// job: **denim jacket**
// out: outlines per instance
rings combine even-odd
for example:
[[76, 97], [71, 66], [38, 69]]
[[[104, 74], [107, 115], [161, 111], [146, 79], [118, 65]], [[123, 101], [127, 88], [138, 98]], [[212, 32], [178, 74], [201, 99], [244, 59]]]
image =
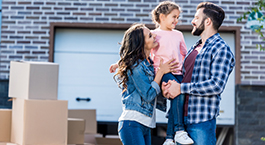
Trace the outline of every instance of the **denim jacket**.
[[154, 73], [154, 69], [153, 65], [148, 62], [146, 58], [145, 60], [141, 61], [140, 61], [138, 65], [136, 63], [133, 67], [132, 72], [128, 71], [127, 76], [128, 74], [127, 89], [122, 95], [122, 103], [125, 107], [125, 109], [138, 111], [139, 112], [147, 116], [152, 117], [153, 115], [153, 110], [155, 101], [155, 97], [159, 97], [157, 99], [157, 103], [156, 107], [160, 110], [165, 112], [166, 110], [166, 100], [162, 95], [158, 95], [162, 93], [161, 92], [159, 85], [154, 81], [155, 74]]

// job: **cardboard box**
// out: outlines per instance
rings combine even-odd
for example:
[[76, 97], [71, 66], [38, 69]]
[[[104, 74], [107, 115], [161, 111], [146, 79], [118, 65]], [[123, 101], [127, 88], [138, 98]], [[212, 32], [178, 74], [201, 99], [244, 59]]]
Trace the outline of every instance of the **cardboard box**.
[[12, 110], [10, 109], [0, 109], [0, 142], [10, 142], [11, 128], [11, 118]]
[[0, 145], [18, 145], [18, 144], [7, 142], [0, 142]]
[[45, 62], [19, 62], [11, 61], [10, 64], [10, 69], [9, 90], [9, 97], [28, 99], [39, 99], [44, 100], [42, 99], [53, 100], [57, 100], [58, 90], [58, 77], [59, 65], [55, 63]]
[[86, 125], [85, 133], [96, 134], [97, 132], [97, 127], [96, 114], [96, 110], [68, 110], [68, 117], [71, 118], [80, 118], [85, 119]]
[[122, 145], [122, 143], [119, 138], [112, 138], [114, 137], [109, 138], [105, 137], [107, 138], [101, 137], [103, 138], [96, 137], [96, 139], [97, 145]]
[[67, 143], [70, 144], [84, 144], [84, 140], [85, 124], [85, 120], [83, 119], [72, 118], [68, 118], [68, 136]]
[[82, 144], [67, 144], [70, 145], [96, 145], [94, 144], [89, 143], [86, 143]]
[[99, 137], [99, 138], [104, 136], [101, 134], [85, 134], [85, 143], [96, 144], [96, 138]]
[[18, 144], [6, 142], [0, 142], [0, 145], [18, 145]]
[[11, 134], [11, 142], [17, 143], [20, 145], [67, 145], [67, 116], [68, 106], [67, 101], [59, 100], [28, 100], [16, 98], [17, 99], [13, 99], [12, 119]]

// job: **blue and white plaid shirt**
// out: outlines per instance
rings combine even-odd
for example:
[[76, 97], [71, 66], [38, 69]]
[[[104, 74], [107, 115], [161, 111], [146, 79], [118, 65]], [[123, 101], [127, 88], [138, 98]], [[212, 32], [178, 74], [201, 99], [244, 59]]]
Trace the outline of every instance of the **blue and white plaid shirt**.
[[[235, 65], [235, 59], [233, 54], [229, 47], [220, 36], [217, 32], [216, 34], [207, 39], [202, 49], [197, 56], [195, 60], [194, 67], [192, 74], [191, 83], [181, 83], [181, 93], [189, 94], [188, 108], [187, 121], [188, 124], [191, 124], [203, 122], [210, 120], [219, 115], [219, 105], [221, 100], [220, 95], [223, 91], [227, 82], [230, 73]], [[201, 43], [200, 39], [187, 53], [185, 60], [189, 54], [197, 47], [197, 45]], [[183, 73], [185, 76], [185, 70], [183, 66]]]

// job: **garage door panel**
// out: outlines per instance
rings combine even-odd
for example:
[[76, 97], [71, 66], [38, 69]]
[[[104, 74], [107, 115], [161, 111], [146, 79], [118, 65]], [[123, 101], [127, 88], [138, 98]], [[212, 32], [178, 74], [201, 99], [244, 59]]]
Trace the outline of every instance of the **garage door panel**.
[[[119, 43], [121, 42], [124, 31], [122, 30], [114, 30], [116, 31], [110, 30], [103, 30], [105, 31], [86, 29], [56, 29], [55, 34], [56, 32], [55, 39], [55, 47], [57, 52], [75, 52], [73, 53], [82, 52], [98, 52], [107, 53], [105, 52], [112, 53], [116, 53], [119, 47], [120, 47]], [[74, 43], [69, 43], [69, 42], [73, 42]]]
[[113, 74], [109, 73], [109, 67], [111, 64], [116, 62], [119, 57], [117, 56], [119, 55], [107, 54], [90, 54], [88, 53], [82, 54], [60, 53], [55, 53], [55, 62], [64, 62], [60, 64], [59, 77], [63, 79], [59, 79], [59, 85], [63, 85], [67, 84], [74, 85], [91, 85], [100, 86], [104, 85], [107, 86], [111, 86], [115, 85], [117, 88], [117, 86], [113, 79]]
[[[68, 100], [69, 109], [97, 109], [97, 116], [98, 120], [104, 121], [106, 116], [109, 120], [111, 117], [113, 121], [117, 121], [118, 117], [117, 112], [121, 112], [121, 102], [120, 104], [121, 91], [113, 79], [113, 74], [109, 73], [109, 66], [113, 63], [117, 61], [118, 55], [108, 54], [104, 54], [76, 53], [69, 53], [55, 52], [55, 62], [64, 62], [60, 63], [59, 72], [59, 79], [58, 98], [62, 100]], [[92, 100], [88, 102], [82, 101], [76, 101], [76, 97], [85, 98], [89, 98]]]
[[[116, 88], [112, 87], [113, 88], [105, 87], [100, 87], [82, 86], [84, 87], [76, 86], [61, 86], [59, 92], [59, 93], [61, 97], [60, 99], [67, 99], [68, 101], [69, 109], [96, 109], [97, 111], [97, 120], [100, 121], [105, 121], [104, 115], [109, 117], [112, 116], [112, 121], [117, 121], [119, 116], [116, 114], [120, 115], [121, 111], [121, 105], [120, 100], [121, 102], [120, 96], [117, 96], [117, 93], [113, 92]], [[83, 98], [88, 98], [92, 99], [89, 102], [85, 101], [76, 101], [77, 96], [78, 97]], [[121, 92], [119, 91], [118, 95]]]

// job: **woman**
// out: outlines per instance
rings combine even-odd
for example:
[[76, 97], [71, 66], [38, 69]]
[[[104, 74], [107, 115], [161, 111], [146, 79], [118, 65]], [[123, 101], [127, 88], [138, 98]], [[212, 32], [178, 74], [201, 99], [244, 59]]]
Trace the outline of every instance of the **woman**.
[[123, 111], [119, 119], [119, 123], [118, 128], [119, 136], [121, 140], [124, 145], [151, 145], [151, 128], [155, 128], [156, 121], [155, 120], [155, 108], [159, 106], [157, 106], [157, 97], [160, 92], [160, 88], [159, 85], [161, 81], [162, 76], [170, 71], [170, 70], [175, 68], [176, 63], [173, 63], [174, 60], [170, 60], [169, 62], [163, 64], [163, 60], [160, 61], [159, 69], [155, 76], [151, 58], [149, 58], [151, 49], [157, 46], [158, 44], [155, 39], [156, 35], [152, 34], [149, 29], [142, 24], [133, 24], [125, 33], [122, 42], [120, 50], [120, 59], [118, 63], [119, 68], [117, 73], [114, 76], [115, 81], [119, 84], [120, 88], [122, 88], [122, 97]]

